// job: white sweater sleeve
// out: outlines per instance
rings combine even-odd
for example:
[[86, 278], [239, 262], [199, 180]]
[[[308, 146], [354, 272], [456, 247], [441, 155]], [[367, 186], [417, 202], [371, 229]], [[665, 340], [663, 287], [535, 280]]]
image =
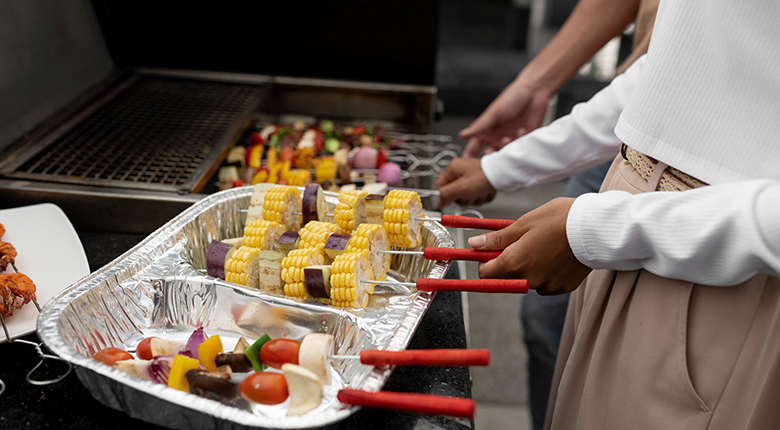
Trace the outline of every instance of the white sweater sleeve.
[[598, 93], [587, 102], [577, 104], [569, 114], [510, 143], [500, 150], [482, 158], [481, 167], [491, 185], [497, 190], [504, 192], [514, 192], [535, 184], [555, 181], [599, 165], [614, 158], [618, 151], [620, 142], [614, 132], [620, 115], [640, 78], [646, 56], [642, 56], [624, 73], [613, 80], [610, 85]]
[[780, 277], [780, 180], [752, 180], [711, 186], [680, 192], [657, 192], [634, 195], [623, 191], [611, 191], [599, 194], [585, 194], [575, 200], [567, 218], [567, 237], [577, 259], [588, 267], [618, 270], [644, 269], [660, 276], [710, 285], [723, 286], [738, 284], [761, 272]]

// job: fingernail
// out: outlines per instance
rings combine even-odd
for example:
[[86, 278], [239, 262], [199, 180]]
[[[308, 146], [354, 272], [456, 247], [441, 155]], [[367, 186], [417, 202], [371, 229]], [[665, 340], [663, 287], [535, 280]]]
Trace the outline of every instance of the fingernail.
[[477, 249], [475, 248], [480, 248], [484, 246], [486, 242], [485, 236], [483, 235], [479, 235], [481, 236], [475, 236], [468, 239], [468, 242], [471, 247]]

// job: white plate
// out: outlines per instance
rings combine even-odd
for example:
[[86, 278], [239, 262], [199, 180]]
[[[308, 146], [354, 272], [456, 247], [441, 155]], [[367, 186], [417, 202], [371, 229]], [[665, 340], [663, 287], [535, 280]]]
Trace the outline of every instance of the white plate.
[[[81, 242], [73, 226], [63, 211], [56, 205], [48, 203], [23, 207], [0, 210], [0, 221], [4, 226], [6, 231], [0, 240], [11, 243], [16, 249], [18, 254], [15, 263], [19, 271], [30, 277], [36, 286], [37, 301], [42, 306], [56, 294], [90, 273], [88, 262]], [[36, 332], [38, 312], [31, 301], [21, 309], [15, 311], [11, 317], [4, 319], [12, 339]], [[0, 343], [7, 341], [5, 335], [0, 331]], [[13, 273], [13, 268], [9, 265], [5, 273]]]

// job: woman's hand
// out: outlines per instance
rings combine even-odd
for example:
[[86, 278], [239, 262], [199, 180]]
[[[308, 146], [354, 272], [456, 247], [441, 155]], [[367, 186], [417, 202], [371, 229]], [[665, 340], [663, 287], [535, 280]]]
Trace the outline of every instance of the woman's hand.
[[571, 292], [576, 289], [592, 269], [579, 262], [573, 254], [566, 235], [566, 220], [574, 198], [557, 198], [526, 214], [511, 225], [501, 230], [470, 238], [468, 243], [476, 250], [503, 250], [502, 254], [496, 259], [479, 264], [479, 278], [505, 278], [528, 279], [530, 288], [535, 288], [540, 295], [553, 295]]

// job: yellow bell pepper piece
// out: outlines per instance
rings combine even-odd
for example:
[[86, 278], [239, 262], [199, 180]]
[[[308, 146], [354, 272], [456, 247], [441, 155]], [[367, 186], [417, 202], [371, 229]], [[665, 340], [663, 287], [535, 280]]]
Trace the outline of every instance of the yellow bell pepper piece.
[[270, 173], [267, 179], [266, 178], [266, 182], [270, 183], [274, 183], [278, 182], [279, 178], [279, 174], [281, 170], [283, 167], [283, 163], [275, 163], [275, 165], [270, 169]]
[[290, 174], [291, 164], [292, 163], [288, 161], [284, 161], [280, 163], [282, 165], [281, 169], [279, 173], [279, 179], [282, 180], [289, 180]]
[[186, 377], [186, 373], [190, 370], [196, 369], [200, 367], [200, 362], [199, 360], [181, 355], [176, 355], [174, 358], [169, 375], [168, 382], [168, 387], [169, 387], [190, 393], [189, 387], [189, 383]]
[[215, 359], [218, 354], [223, 352], [223, 346], [221, 341], [219, 335], [212, 335], [198, 346], [198, 354], [201, 362], [208, 371], [212, 371], [216, 369]]
[[273, 169], [277, 163], [277, 151], [276, 146], [270, 146], [266, 157], [266, 167], [270, 170], [268, 171], [273, 171]]

